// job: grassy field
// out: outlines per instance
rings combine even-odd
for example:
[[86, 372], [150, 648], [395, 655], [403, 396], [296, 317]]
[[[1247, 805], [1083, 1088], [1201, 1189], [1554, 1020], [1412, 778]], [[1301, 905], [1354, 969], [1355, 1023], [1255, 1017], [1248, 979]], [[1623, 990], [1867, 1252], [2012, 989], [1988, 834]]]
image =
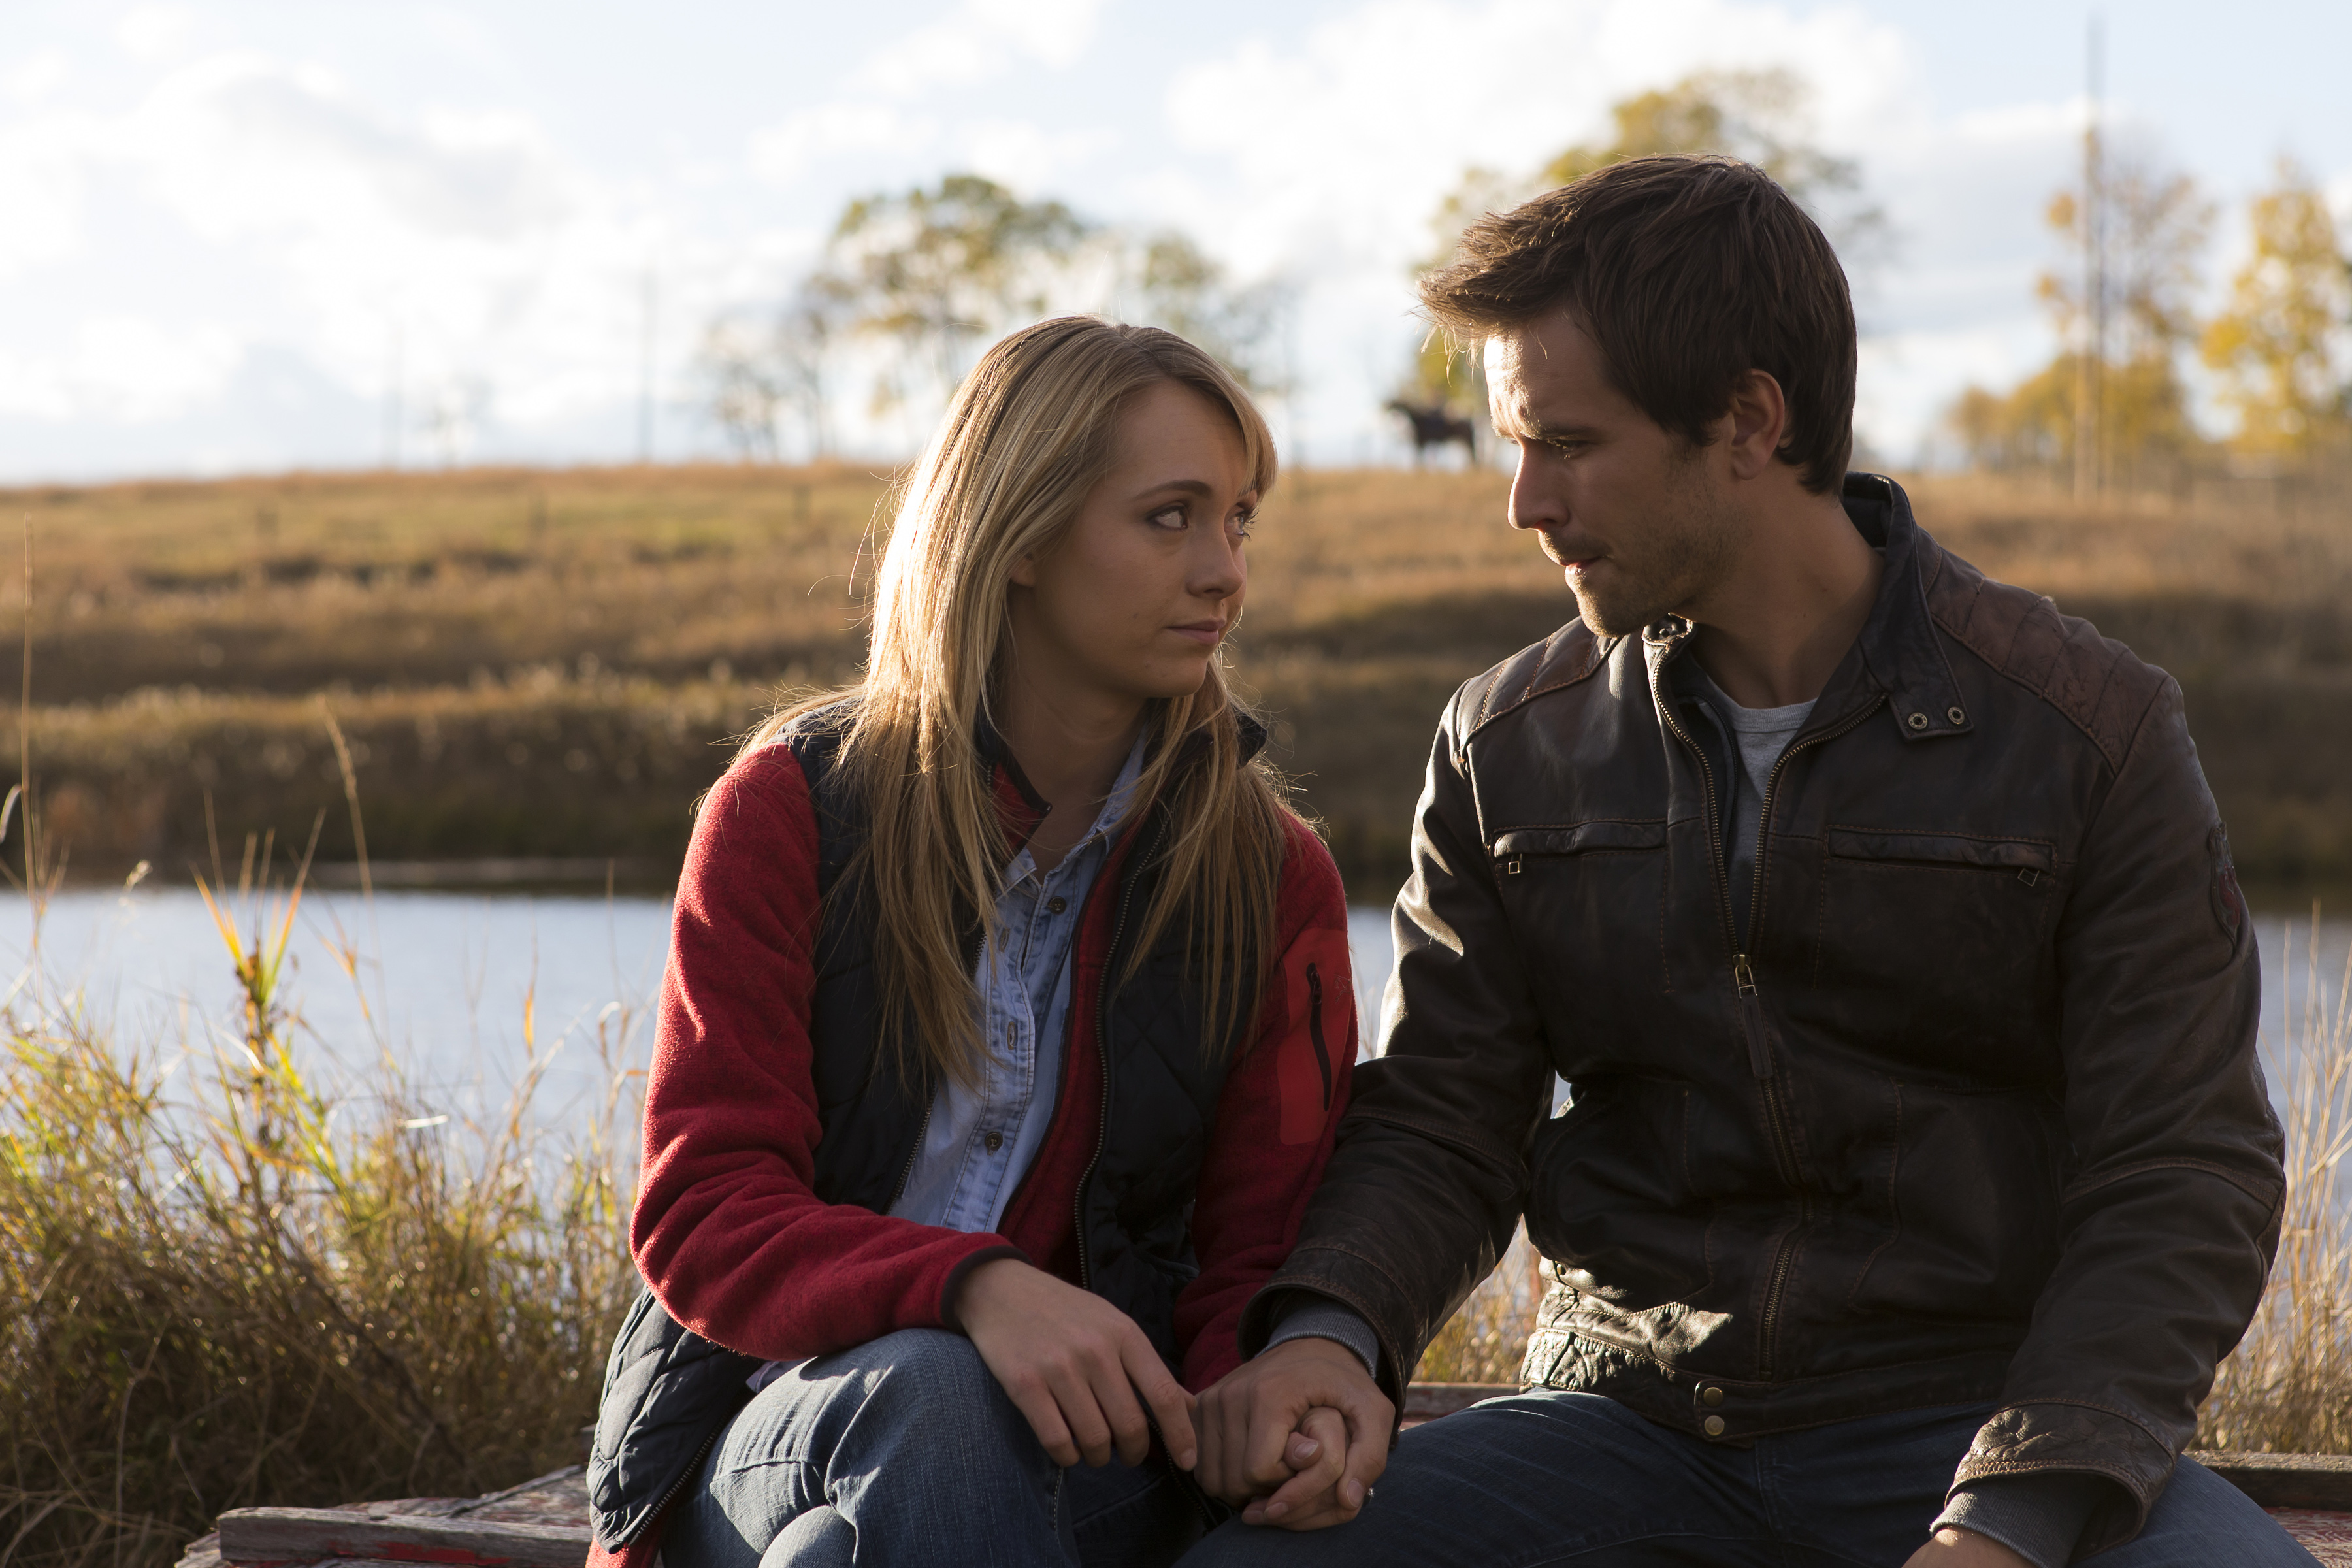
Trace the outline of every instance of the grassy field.
[[[83, 875], [116, 875], [142, 858], [170, 876], [266, 830], [299, 843], [324, 814], [323, 858], [354, 853], [334, 726], [341, 729], [377, 861], [510, 855], [632, 862], [657, 879], [684, 845], [690, 805], [776, 688], [843, 679], [858, 658], [858, 550], [886, 481], [872, 473], [713, 468], [297, 478], [0, 494], [32, 532], [30, 747], [44, 828]], [[182, 1041], [102, 1040], [37, 977], [8, 1002], [0, 1046], [0, 1560], [58, 1568], [163, 1563], [226, 1506], [485, 1489], [569, 1458], [630, 1278], [619, 1235], [632, 1147], [625, 1012], [605, 1047], [616, 1093], [591, 1126], [554, 1138], [523, 1102], [496, 1125], [447, 1125], [396, 1079], [338, 1089], [305, 1079], [270, 961], [283, 910], [257, 889], [243, 902], [240, 1018], [193, 1021]], [[2352, 518], [2125, 507], [2083, 512], [2027, 489], [1943, 479], [1914, 487], [1928, 528], [1991, 573], [2047, 592], [2177, 672], [2243, 866], [2281, 884], [2352, 875]], [[1552, 628], [1570, 609], [1553, 570], [1502, 524], [1497, 477], [1366, 472], [1294, 475], [1260, 531], [1239, 665], [1362, 896], [1392, 884], [1433, 715], [1457, 681]], [[2274, 1291], [2204, 1413], [2209, 1445], [2352, 1447], [2345, 1205], [2333, 1181], [2352, 1128], [2352, 1028], [2341, 984], [2305, 973], [2297, 1031], [2280, 1056], [2297, 1184]], [[1522, 1251], [1482, 1288], [1420, 1369], [1430, 1379], [1510, 1378], [1538, 1281]], [[13, 560], [0, 573], [0, 691], [19, 689], [26, 578]]]
[[[265, 827], [299, 837], [325, 809], [324, 859], [352, 854], [326, 713], [349, 735], [373, 853], [393, 861], [517, 855], [624, 861], [657, 879], [682, 851], [692, 802], [776, 689], [843, 679], [860, 656], [861, 549], [887, 477], [856, 469], [712, 468], [325, 476], [0, 492], [0, 513], [28, 521], [33, 540], [33, 767], [48, 829], [82, 874], [116, 875], [141, 858], [170, 876], [206, 858], [208, 795], [222, 844]], [[2150, 503], [2093, 511], [1991, 480], [1936, 479], [1913, 487], [1926, 525], [1991, 574], [2043, 591], [2177, 673], [2243, 870], [2270, 883], [2352, 877], [2352, 511], [2199, 513]], [[1572, 606], [1538, 550], [1501, 524], [1505, 482], [1496, 475], [1366, 471], [1293, 474], [1277, 491], [1254, 547], [1252, 600], [1235, 646], [1243, 679], [1276, 717], [1277, 744], [1357, 885], [1375, 897], [1401, 873], [1403, 832], [1435, 713], [1454, 684], [1554, 627]], [[0, 693], [19, 689], [24, 580], [12, 550], [0, 574]]]

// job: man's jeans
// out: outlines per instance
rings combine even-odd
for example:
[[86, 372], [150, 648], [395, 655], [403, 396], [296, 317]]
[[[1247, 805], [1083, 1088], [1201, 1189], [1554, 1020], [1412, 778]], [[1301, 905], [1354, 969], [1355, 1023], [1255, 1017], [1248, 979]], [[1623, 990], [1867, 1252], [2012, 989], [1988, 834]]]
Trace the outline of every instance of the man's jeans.
[[[1480, 1564], [1484, 1568], [1689, 1564], [1696, 1568], [1899, 1568], [1926, 1541], [1957, 1467], [1990, 1406], [1950, 1406], [1866, 1418], [1757, 1440], [1749, 1448], [1713, 1445], [1650, 1423], [1601, 1395], [1538, 1391], [1489, 1401], [1405, 1433], [1363, 1511], [1350, 1523], [1306, 1533], [1228, 1522], [1185, 1558], [1185, 1568], [1234, 1564], [1323, 1565]], [[2313, 1560], [2252, 1501], [2207, 1469], [2184, 1459], [2137, 1539], [2087, 1560], [2102, 1568], [2310, 1568]]]
[[1201, 1534], [1202, 1522], [1189, 1494], [1162, 1462], [1063, 1469], [1053, 1462], [967, 1339], [941, 1331], [908, 1330], [792, 1366], [754, 1397], [719, 1438], [692, 1492], [673, 1507], [661, 1551], [667, 1568], [846, 1568], [852, 1563], [918, 1568], [931, 1566], [1169, 1564]]

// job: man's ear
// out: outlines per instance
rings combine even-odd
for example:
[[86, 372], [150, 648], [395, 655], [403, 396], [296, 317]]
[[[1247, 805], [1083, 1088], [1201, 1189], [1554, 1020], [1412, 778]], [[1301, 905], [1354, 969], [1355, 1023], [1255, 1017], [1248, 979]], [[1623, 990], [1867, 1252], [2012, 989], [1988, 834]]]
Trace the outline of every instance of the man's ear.
[[1727, 416], [1730, 426], [1728, 456], [1734, 479], [1750, 479], [1765, 472], [1778, 453], [1787, 432], [1788, 412], [1785, 395], [1775, 377], [1761, 370], [1746, 371], [1735, 384]]

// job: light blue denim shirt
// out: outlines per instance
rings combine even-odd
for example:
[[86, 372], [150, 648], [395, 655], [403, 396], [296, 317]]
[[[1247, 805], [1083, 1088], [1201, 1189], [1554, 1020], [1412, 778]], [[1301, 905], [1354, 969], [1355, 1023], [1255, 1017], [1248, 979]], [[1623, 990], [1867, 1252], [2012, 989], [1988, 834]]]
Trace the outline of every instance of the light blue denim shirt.
[[1050, 871], [1040, 871], [1026, 847], [1010, 861], [975, 975], [990, 1055], [977, 1090], [950, 1083], [939, 1089], [928, 1114], [916, 1160], [891, 1215], [968, 1232], [992, 1231], [1043, 1142], [1055, 1108], [1072, 990], [1072, 955], [1083, 909], [1128, 809], [1142, 765], [1143, 742], [1139, 736], [1088, 832]]

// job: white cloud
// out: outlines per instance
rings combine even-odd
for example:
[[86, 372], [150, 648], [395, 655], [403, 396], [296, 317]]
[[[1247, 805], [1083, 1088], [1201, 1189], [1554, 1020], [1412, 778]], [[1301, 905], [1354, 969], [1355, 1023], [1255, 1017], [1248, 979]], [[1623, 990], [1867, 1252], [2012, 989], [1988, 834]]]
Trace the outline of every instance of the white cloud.
[[943, 86], [966, 85], [993, 78], [1024, 58], [1056, 68], [1068, 67], [1084, 52], [1094, 37], [1101, 0], [967, 0], [942, 19], [916, 28], [868, 58], [852, 78], [853, 88], [906, 100]]
[[0, 79], [0, 89], [22, 103], [37, 103], [52, 96], [71, 76], [71, 59], [63, 50], [52, 47], [35, 50]]
[[869, 102], [828, 103], [797, 112], [781, 124], [758, 131], [750, 138], [748, 157], [751, 172], [772, 184], [786, 185], [802, 180], [829, 161], [849, 153], [913, 154], [933, 144], [940, 134], [937, 122], [924, 114], [895, 105]]
[[155, 60], [176, 53], [194, 36], [198, 18], [185, 6], [161, 5], [139, 6], [121, 16], [112, 31], [115, 41], [130, 55], [142, 60]]

